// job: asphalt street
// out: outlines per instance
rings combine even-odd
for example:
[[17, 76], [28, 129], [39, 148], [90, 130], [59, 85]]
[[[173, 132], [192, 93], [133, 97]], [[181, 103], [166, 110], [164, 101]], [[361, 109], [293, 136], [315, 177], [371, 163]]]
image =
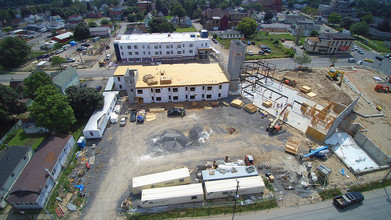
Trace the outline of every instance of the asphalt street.
[[[391, 219], [391, 186], [379, 189], [364, 193], [365, 199], [362, 204], [357, 204], [342, 210], [337, 208], [332, 204], [332, 200], [328, 200], [323, 202], [308, 205], [284, 208], [279, 208], [261, 211], [253, 213], [235, 214], [234, 219], [248, 220], [251, 219], [265, 219], [292, 220], [296, 219], [307, 220], [319, 219], [317, 220], [330, 219], [346, 220], [355, 219]], [[207, 219], [233, 219], [231, 215], [224, 215], [226, 216], [221, 216], [209, 218]]]

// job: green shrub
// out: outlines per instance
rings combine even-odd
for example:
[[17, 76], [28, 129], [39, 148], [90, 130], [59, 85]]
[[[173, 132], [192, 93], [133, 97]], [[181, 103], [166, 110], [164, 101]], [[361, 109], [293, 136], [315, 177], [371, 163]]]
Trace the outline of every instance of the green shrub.
[[284, 54], [288, 55], [290, 57], [294, 57], [295, 53], [295, 52], [293, 48], [287, 48], [284, 50]]
[[331, 189], [329, 190], [324, 190], [320, 192], [319, 193], [320, 197], [321, 195], [322, 200], [326, 200], [342, 194], [342, 192], [338, 189]]

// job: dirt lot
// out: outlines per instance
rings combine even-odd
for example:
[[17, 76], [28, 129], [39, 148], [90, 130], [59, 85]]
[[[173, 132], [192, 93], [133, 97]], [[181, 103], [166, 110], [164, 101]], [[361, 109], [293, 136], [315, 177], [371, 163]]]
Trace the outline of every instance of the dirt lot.
[[[269, 118], [262, 119], [258, 113], [251, 115], [242, 110], [231, 107], [218, 107], [210, 109], [204, 109], [199, 104], [198, 108], [189, 108], [184, 118], [167, 118], [166, 113], [156, 113], [157, 120], [138, 124], [128, 122], [124, 128], [115, 123], [106, 129], [103, 140], [97, 142], [97, 149], [101, 149], [102, 153], [96, 156], [96, 161], [101, 161], [88, 172], [95, 172], [86, 182], [87, 201], [83, 210], [79, 217], [86, 219], [105, 219], [122, 218], [118, 210], [121, 202], [129, 196], [131, 179], [135, 176], [148, 174], [186, 166], [194, 173], [197, 164], [219, 160], [227, 156], [232, 160], [243, 158], [245, 154], [252, 154], [258, 167], [269, 163], [273, 169], [267, 170], [259, 169], [260, 173], [272, 172], [277, 175], [277, 180], [273, 185], [280, 206], [300, 205], [321, 200], [315, 190], [311, 188], [304, 189], [298, 186], [293, 190], [284, 190], [281, 177], [286, 174], [290, 174], [291, 181], [297, 184], [299, 180], [295, 178], [297, 171], [307, 175], [305, 164], [300, 163], [294, 156], [284, 152], [283, 147], [289, 138], [300, 143], [299, 151], [305, 153], [312, 147], [316, 147], [315, 143], [306, 138], [304, 134], [291, 127], [285, 126], [283, 132], [271, 137], [265, 130], [269, 122]], [[346, 71], [345, 77], [352, 83], [358, 82], [356, 87], [368, 99], [376, 105], [382, 105], [385, 117], [371, 118], [351, 117], [367, 128], [367, 135], [375, 141], [386, 153], [390, 154], [390, 104], [389, 94], [378, 94], [373, 90], [375, 73], [365, 70]], [[288, 72], [276, 73], [277, 78], [287, 75], [299, 82], [297, 88], [303, 85], [309, 85], [317, 95], [312, 99], [324, 105], [330, 101], [339, 102], [347, 105], [358, 96], [345, 85], [339, 88], [335, 82], [330, 82], [325, 76], [327, 70], [318, 70], [312, 73], [294, 72]], [[322, 164], [332, 169], [329, 188], [344, 188], [353, 183], [377, 180], [384, 176], [386, 171], [381, 171], [361, 176], [355, 176], [347, 171], [346, 167], [333, 155], [326, 161], [316, 160], [312, 161], [312, 168]], [[373, 108], [361, 99], [355, 110], [363, 114], [371, 115], [377, 113]], [[130, 107], [125, 104], [121, 115], [130, 115]], [[179, 137], [175, 145], [170, 137], [174, 134]], [[232, 126], [236, 131], [233, 135], [227, 132]], [[343, 176], [339, 173], [343, 167], [348, 175]]]

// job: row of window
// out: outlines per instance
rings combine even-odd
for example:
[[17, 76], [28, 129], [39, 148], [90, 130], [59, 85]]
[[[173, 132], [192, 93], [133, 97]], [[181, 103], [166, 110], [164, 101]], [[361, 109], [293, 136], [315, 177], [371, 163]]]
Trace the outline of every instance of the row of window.
[[343, 45], [344, 42], [342, 41], [333, 41], [331, 45], [332, 46], [334, 46], [334, 42], [336, 42], [335, 46], [338, 46], [339, 43], [339, 46], [347, 46], [349, 42], [349, 46], [354, 42], [350, 41], [346, 41], [345, 40], [345, 45]]
[[[129, 45], [128, 44], [127, 49], [131, 50], [132, 49], [139, 49], [139, 46], [139, 45]], [[144, 49], [151, 49], [150, 45], [142, 45], [143, 46], [140, 46], [140, 50], [141, 48]], [[175, 46], [177, 47], [175, 48], [183, 48], [181, 47], [185, 48], [185, 44], [179, 44]], [[162, 45], [154, 45], [153, 48], [156, 49], [161, 49], [162, 47]], [[173, 48], [173, 47], [172, 43], [171, 45], [166, 45], [165, 48], [168, 49]], [[193, 44], [189, 44], [189, 47], [193, 47]], [[121, 49], [123, 49], [123, 46], [120, 46]], [[203, 46], [203, 44], [200, 45]], [[207, 47], [207, 44], [206, 45]]]
[[[162, 101], [162, 97], [152, 97], [152, 101], [155, 101], [155, 98], [157, 102]], [[179, 100], [179, 97], [178, 96], [174, 96], [173, 95], [172, 100], [176, 101], [174, 100]], [[207, 95], [206, 95], [206, 99], [210, 99], [213, 97], [211, 96], [213, 95], [209, 94]], [[190, 98], [190, 100], [195, 100], [196, 95], [191, 95]], [[218, 98], [221, 98], [221, 93], [219, 93], [218, 96]], [[204, 93], [203, 95], [202, 93], [202, 99], [204, 99], [205, 97]], [[186, 94], [185, 99], [188, 99], [188, 95], [187, 96]], [[169, 96], [168, 99], [171, 100], [171, 96]]]
[[[162, 55], [162, 51], [156, 51], [155, 50], [154, 55]], [[174, 51], [166, 51], [166, 55], [174, 54]], [[149, 50], [147, 53], [144, 51], [143, 50], [143, 55], [151, 55], [151, 53]], [[181, 53], [185, 54], [185, 50], [181, 51], [177, 51], [177, 54], [183, 54]], [[135, 50], [134, 55], [142, 55], [137, 51], [136, 52]], [[128, 52], [128, 55], [133, 55], [133, 52]], [[189, 50], [189, 53], [192, 54], [193, 52], [193, 50]], [[122, 56], [124, 56], [124, 52], [121, 52]]]
[[[138, 89], [140, 90], [137, 90], [137, 94], [143, 94], [143, 90], [142, 89]], [[212, 91], [213, 87], [211, 86], [207, 86], [207, 91]], [[160, 93], [161, 91], [161, 89], [160, 88], [156, 88], [155, 91], [155, 93]], [[197, 87], [190, 87], [190, 91], [195, 91], [195, 88]], [[178, 92], [178, 88], [173, 88], [173, 92]], [[222, 89], [222, 85], [219, 85], [219, 89]], [[188, 91], [188, 87], [185, 87], [185, 90]], [[168, 91], [171, 92], [171, 88], [168, 88]], [[202, 89], [205, 90], [205, 86], [204, 85]], [[151, 92], [153, 93], [153, 88], [151, 88]]]
[[14, 203], [16, 206], [20, 206], [21, 205], [25, 206], [34, 205], [38, 205], [38, 203], [34, 202], [18, 202]]

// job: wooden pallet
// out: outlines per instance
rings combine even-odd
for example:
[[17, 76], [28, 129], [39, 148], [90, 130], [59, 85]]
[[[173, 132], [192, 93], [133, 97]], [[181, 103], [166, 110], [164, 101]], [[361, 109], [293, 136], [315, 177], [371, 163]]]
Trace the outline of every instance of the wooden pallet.
[[299, 143], [292, 140], [288, 140], [288, 141], [284, 148], [286, 152], [287, 152], [297, 155], [299, 144]]

